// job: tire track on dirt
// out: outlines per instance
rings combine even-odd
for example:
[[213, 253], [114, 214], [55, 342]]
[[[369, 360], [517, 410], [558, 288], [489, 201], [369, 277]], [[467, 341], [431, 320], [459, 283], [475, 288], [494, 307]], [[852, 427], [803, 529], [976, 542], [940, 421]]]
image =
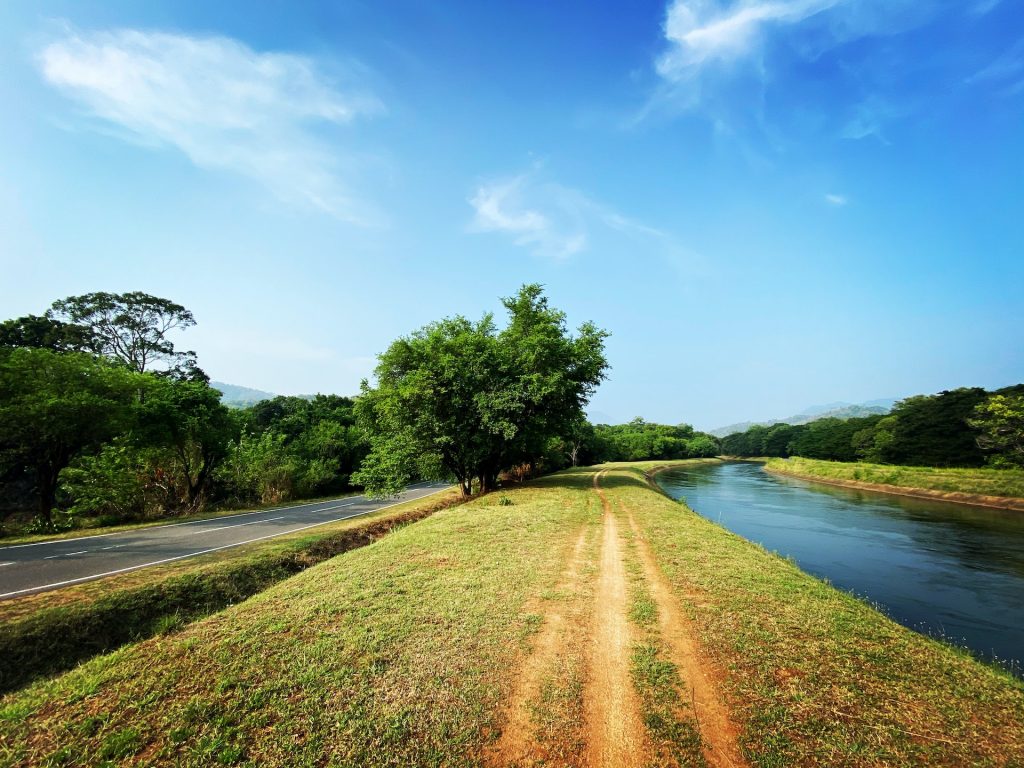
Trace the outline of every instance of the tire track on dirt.
[[[545, 674], [555, 666], [559, 656], [566, 652], [566, 634], [568, 630], [570, 606], [561, 600], [554, 600], [535, 639], [533, 648], [520, 670], [508, 702], [507, 718], [500, 737], [488, 756], [488, 764], [493, 766], [532, 765], [547, 758], [546, 749], [538, 742], [531, 717], [532, 707], [540, 702]], [[579, 590], [588, 529], [584, 527], [580, 532], [571, 552], [570, 558], [555, 590], [560, 595], [574, 596]]]
[[706, 762], [714, 768], [739, 768], [748, 765], [739, 746], [739, 730], [720, 694], [716, 682], [710, 674], [702, 656], [691, 621], [677, 606], [671, 587], [661, 571], [632, 513], [625, 505], [620, 504], [633, 532], [644, 575], [652, 598], [657, 606], [660, 633], [669, 651], [670, 659], [676, 666], [681, 679], [693, 699], [693, 707], [702, 741], [702, 748]]
[[650, 752], [630, 671], [632, 640], [627, 616], [628, 598], [628, 583], [616, 516], [600, 484], [603, 471], [595, 475], [593, 485], [601, 500], [603, 511], [603, 536], [596, 596], [588, 683], [585, 696], [587, 716], [587, 757], [590, 768], [631, 768], [648, 765]]

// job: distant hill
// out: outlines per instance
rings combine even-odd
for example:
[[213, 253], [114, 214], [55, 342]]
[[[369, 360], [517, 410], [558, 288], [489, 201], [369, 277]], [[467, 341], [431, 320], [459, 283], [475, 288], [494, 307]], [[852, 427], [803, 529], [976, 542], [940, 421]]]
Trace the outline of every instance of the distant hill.
[[211, 386], [222, 393], [222, 401], [226, 406], [234, 408], [243, 408], [248, 407], [258, 402], [274, 398], [276, 394], [241, 386], [211, 380]]
[[709, 433], [720, 438], [732, 434], [745, 431], [755, 425], [768, 426], [778, 423], [784, 423], [794, 425], [804, 424], [824, 418], [837, 418], [841, 419], [858, 418], [874, 415], [883, 415], [890, 411], [896, 400], [892, 399], [878, 399], [859, 404], [854, 404], [839, 402], [809, 407], [799, 414], [787, 417], [759, 422], [741, 422], [713, 430]]

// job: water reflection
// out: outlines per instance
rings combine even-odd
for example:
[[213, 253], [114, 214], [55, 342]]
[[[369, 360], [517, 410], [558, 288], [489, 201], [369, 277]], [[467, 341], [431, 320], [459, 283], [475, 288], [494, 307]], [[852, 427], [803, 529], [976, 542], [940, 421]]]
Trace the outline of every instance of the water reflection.
[[672, 497], [685, 499], [698, 513], [767, 548], [794, 558], [805, 570], [883, 606], [892, 617], [906, 625], [965, 645], [983, 655], [1014, 662], [1018, 671], [1024, 659], [1024, 514], [843, 488], [769, 474], [756, 464], [728, 463], [660, 473], [658, 482]]

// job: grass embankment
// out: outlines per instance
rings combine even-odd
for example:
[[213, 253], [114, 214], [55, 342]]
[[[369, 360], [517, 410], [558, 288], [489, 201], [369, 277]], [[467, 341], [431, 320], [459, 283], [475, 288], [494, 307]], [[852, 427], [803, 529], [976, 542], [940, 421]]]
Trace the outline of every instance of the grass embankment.
[[771, 459], [766, 462], [765, 469], [775, 473], [862, 489], [964, 503], [1012, 509], [1024, 510], [1024, 470], [1007, 469], [910, 467], [861, 463], [850, 463], [815, 460], [793, 457], [789, 459]]
[[639, 469], [611, 466], [568, 471], [504, 492], [513, 504], [500, 506], [496, 494], [443, 511], [367, 546], [320, 564], [232, 608], [169, 635], [150, 638], [4, 698], [0, 707], [0, 763], [12, 765], [84, 764], [415, 765], [726, 765], [746, 762], [758, 765], [1007, 765], [1024, 763], [1024, 685], [1008, 675], [890, 621], [867, 605], [799, 571], [794, 565], [714, 525], [654, 490]]
[[461, 500], [454, 490], [395, 505], [376, 513], [325, 525], [316, 529], [139, 570], [54, 591], [39, 593], [0, 602], [0, 692], [10, 691], [34, 679], [71, 668], [83, 660], [136, 640], [176, 630], [189, 622], [240, 601], [315, 564], [371, 542], [399, 526], [413, 522]]

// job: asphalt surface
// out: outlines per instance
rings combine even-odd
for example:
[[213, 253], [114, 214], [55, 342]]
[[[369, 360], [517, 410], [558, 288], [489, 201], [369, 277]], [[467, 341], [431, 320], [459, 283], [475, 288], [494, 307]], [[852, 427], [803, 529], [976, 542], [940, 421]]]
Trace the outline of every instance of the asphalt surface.
[[258, 541], [366, 514], [406, 501], [427, 496], [450, 486], [446, 484], [422, 483], [411, 486], [396, 499], [377, 501], [358, 496], [218, 517], [205, 520], [170, 524], [119, 532], [5, 547], [0, 547], [0, 600], [58, 588]]

